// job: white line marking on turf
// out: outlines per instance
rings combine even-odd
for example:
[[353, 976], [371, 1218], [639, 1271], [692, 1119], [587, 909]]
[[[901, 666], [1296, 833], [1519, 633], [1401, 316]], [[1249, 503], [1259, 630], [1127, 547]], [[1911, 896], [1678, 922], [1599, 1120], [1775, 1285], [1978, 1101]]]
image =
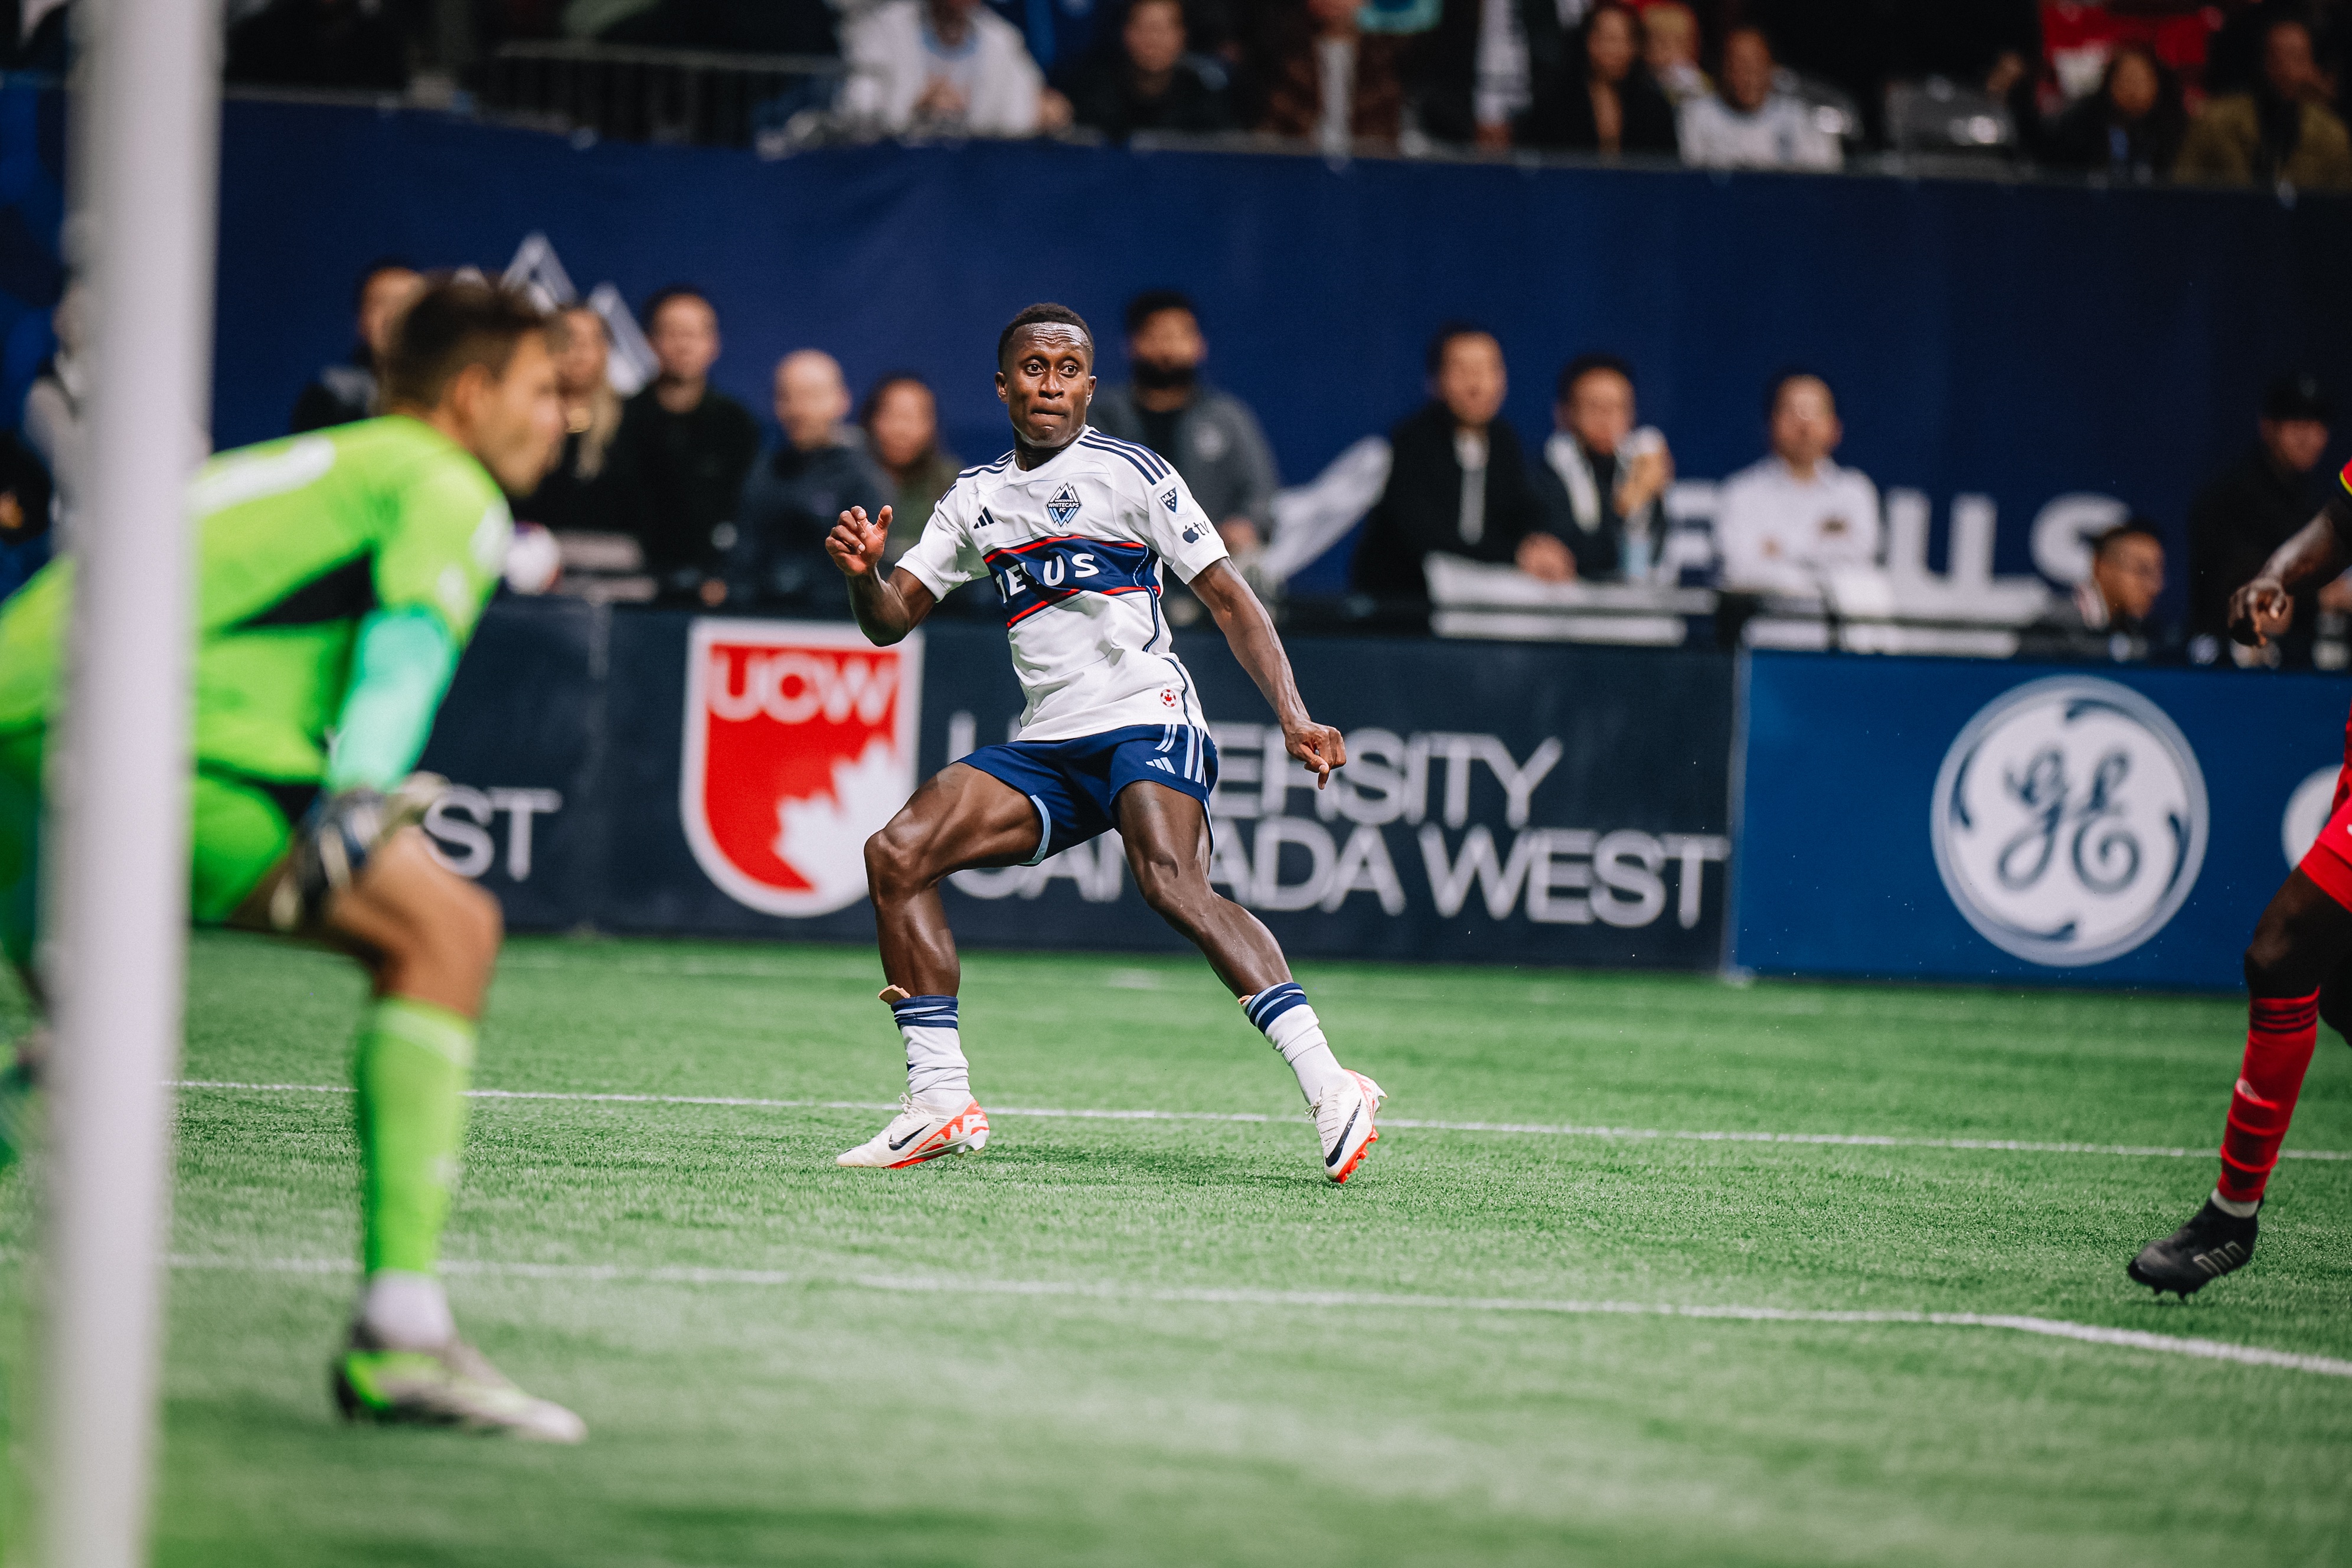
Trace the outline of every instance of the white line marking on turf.
[[[1761, 1131], [1684, 1131], [1601, 1126], [1381, 1118], [1382, 1128], [1575, 1138], [1929, 1149], [2142, 1157], [2189, 1158], [2211, 1155], [2213, 1149], [1984, 1139], [1937, 1139], [1885, 1135], [1782, 1132]], [[759, 1109], [823, 1109], [897, 1110], [898, 1103], [738, 1097], [518, 1090], [478, 1089], [466, 1091], [470, 1098], [633, 1104], [700, 1105]], [[1257, 1113], [993, 1106], [989, 1115], [1073, 1120], [1129, 1121], [1184, 1121], [1231, 1123], [1287, 1122], [1292, 1118]], [[171, 1087], [186, 1089], [350, 1094], [350, 1086], [175, 1079]], [[2281, 1158], [2338, 1162], [2352, 1161], [2352, 1151], [2281, 1150]]]
[[[958, 1278], [810, 1274], [779, 1270], [446, 1260], [441, 1268], [455, 1275], [597, 1283], [836, 1287], [899, 1293], [991, 1295], [1192, 1304], [1673, 1318], [1753, 1322], [1841, 1325], [1898, 1325], [2005, 1330], [2111, 1347], [2352, 1378], [2352, 1361], [2261, 1347], [2023, 1315], [1890, 1310], [1851, 1310], [1552, 1299], [1453, 1297], [1370, 1292], [1278, 1290], [1235, 1288], [1141, 1288], [1076, 1281], [984, 1280]], [[171, 1268], [186, 1270], [341, 1276], [357, 1272], [349, 1260], [173, 1255]]]

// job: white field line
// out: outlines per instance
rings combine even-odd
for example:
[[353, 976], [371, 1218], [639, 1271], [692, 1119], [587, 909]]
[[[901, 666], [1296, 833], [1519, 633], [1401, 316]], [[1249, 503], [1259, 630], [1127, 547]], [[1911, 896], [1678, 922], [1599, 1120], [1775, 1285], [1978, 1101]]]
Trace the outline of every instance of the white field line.
[[[1872, 1147], [2166, 1158], [2207, 1157], [2214, 1149], [1979, 1139], [1941, 1139], [1878, 1135], [1738, 1131], [1693, 1131], [1556, 1124], [1381, 1118], [1383, 1128], [1569, 1138]], [[897, 1103], [712, 1096], [475, 1089], [467, 1091], [471, 1098], [631, 1104], [695, 1105], [761, 1109], [898, 1110]], [[1072, 1120], [1201, 1121], [1228, 1123], [1281, 1123], [1294, 1119], [1258, 1113], [992, 1106], [988, 1115]], [[294, 1093], [349, 1094], [349, 1086], [175, 1079], [176, 1089]], [[2352, 1161], [2352, 1152], [2286, 1149], [2280, 1157], [2320, 1161]]]
[[[2352, 1379], [2352, 1361], [2252, 1346], [2021, 1315], [1891, 1310], [1847, 1310], [1555, 1299], [1454, 1297], [1349, 1291], [1293, 1291], [1226, 1288], [1144, 1288], [1078, 1281], [991, 1280], [964, 1278], [809, 1274], [772, 1270], [450, 1260], [442, 1263], [444, 1272], [466, 1277], [648, 1285], [843, 1288], [888, 1292], [1073, 1299], [1153, 1303], [1258, 1306], [1286, 1309], [1323, 1309], [1666, 1318], [1748, 1322], [1842, 1325], [1913, 1325], [1942, 1328], [2005, 1330], [2098, 1345]], [[341, 1277], [357, 1272], [348, 1259], [247, 1258], [213, 1255], [173, 1255], [168, 1260], [173, 1269]]]

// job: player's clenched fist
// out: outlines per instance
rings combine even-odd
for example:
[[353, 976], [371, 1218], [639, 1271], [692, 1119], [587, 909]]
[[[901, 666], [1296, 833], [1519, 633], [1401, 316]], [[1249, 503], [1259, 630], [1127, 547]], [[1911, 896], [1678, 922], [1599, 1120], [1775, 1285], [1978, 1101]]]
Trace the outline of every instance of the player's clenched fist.
[[886, 505], [881, 510], [878, 520], [869, 520], [863, 507], [854, 507], [841, 513], [837, 525], [826, 537], [825, 548], [838, 568], [848, 577], [877, 575], [886, 545], [894, 509]]
[[2294, 606], [2292, 595], [2279, 578], [2265, 575], [2242, 585], [2231, 596], [2229, 607], [2230, 633], [2237, 642], [2252, 647], [2264, 647], [2269, 637], [2282, 634], [2291, 626]]

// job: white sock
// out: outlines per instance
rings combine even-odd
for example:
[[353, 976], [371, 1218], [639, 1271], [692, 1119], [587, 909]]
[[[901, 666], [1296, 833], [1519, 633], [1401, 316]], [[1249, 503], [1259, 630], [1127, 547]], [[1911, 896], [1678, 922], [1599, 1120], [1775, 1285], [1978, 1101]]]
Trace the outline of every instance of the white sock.
[[910, 996], [890, 1005], [905, 1041], [909, 1094], [924, 1101], [970, 1098], [969, 1065], [961, 1048], [957, 999], [951, 995]]
[[448, 1344], [456, 1336], [454, 1321], [441, 1282], [432, 1276], [384, 1268], [370, 1275], [362, 1294], [356, 1316], [367, 1334], [381, 1349], [429, 1352]]
[[1345, 1074], [1332, 1053], [1314, 1009], [1307, 1004], [1302, 987], [1287, 981], [1242, 1000], [1244, 1010], [1294, 1071], [1302, 1092], [1310, 1107], [1319, 1103], [1326, 1092], [1343, 1079]]
[[2249, 1217], [2254, 1215], [2260, 1206], [2260, 1200], [2243, 1201], [2231, 1200], [2224, 1197], [2217, 1188], [2211, 1195], [2210, 1202], [2222, 1212], [2235, 1217]]

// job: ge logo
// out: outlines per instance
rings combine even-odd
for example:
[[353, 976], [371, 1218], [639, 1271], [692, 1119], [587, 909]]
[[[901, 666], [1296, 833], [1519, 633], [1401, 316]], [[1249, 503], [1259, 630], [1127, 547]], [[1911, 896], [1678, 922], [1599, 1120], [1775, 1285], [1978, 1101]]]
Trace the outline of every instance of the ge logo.
[[2180, 731], [2156, 704], [2119, 683], [2081, 677], [2056, 677], [2016, 687], [1980, 710], [1956, 738], [1938, 772], [1931, 808], [1931, 843], [1944, 885], [1958, 910], [1985, 939], [2018, 958], [2050, 966], [2087, 966], [2129, 952], [2164, 928], [2194, 888], [2207, 845], [2208, 803], [2201, 770]]

